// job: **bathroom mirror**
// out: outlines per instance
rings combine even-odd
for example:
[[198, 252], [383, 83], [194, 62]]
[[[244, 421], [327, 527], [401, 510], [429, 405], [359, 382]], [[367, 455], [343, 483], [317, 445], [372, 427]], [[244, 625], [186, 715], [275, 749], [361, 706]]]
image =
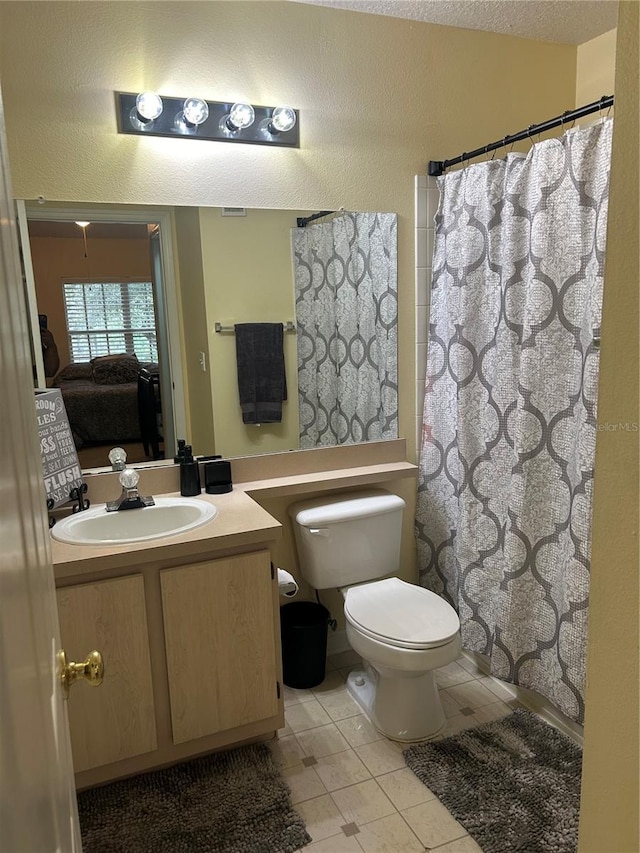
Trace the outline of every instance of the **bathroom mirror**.
[[[115, 440], [125, 446], [130, 464], [173, 457], [176, 438], [188, 436], [197, 454], [230, 457], [298, 449], [301, 419], [298, 396], [298, 329], [303, 328], [306, 351], [338, 344], [319, 328], [326, 312], [309, 317], [309, 305], [296, 307], [294, 255], [305, 268], [319, 260], [328, 269], [344, 263], [339, 251], [321, 260], [316, 244], [296, 248], [292, 241], [298, 220], [314, 212], [277, 209], [144, 207], [45, 203], [25, 202], [22, 233], [26, 278], [31, 280], [30, 304], [36, 356], [43, 322], [55, 341], [60, 359], [56, 372], [45, 381], [76, 395], [75, 401], [69, 396], [67, 406], [79, 406], [78, 452], [83, 470], [109, 465], [107, 455]], [[239, 406], [234, 323], [283, 323], [287, 398], [283, 404], [281, 423], [244, 425]], [[120, 420], [139, 417], [139, 389], [134, 381], [123, 381], [118, 389], [109, 386], [129, 365], [106, 363], [106, 385], [93, 382], [91, 359], [109, 352], [132, 352], [134, 336], [139, 363], [156, 377], [150, 403], [158, 406], [150, 421], [159, 427], [133, 443], [113, 436], [126, 436], [128, 429], [111, 421], [112, 410]], [[96, 300], [105, 304], [115, 298], [124, 309], [100, 331], [88, 332], [99, 328]], [[386, 359], [397, 360], [396, 323], [391, 323]], [[374, 438], [397, 438], [397, 390], [394, 386], [396, 416], [385, 433]], [[302, 423], [321, 419], [315, 407], [303, 404]], [[386, 275], [397, 277], [395, 245]], [[359, 418], [357, 426], [347, 444], [363, 438]], [[299, 311], [307, 312], [302, 327], [296, 322]], [[341, 215], [317, 219], [316, 224], [328, 223]], [[85, 297], [87, 282], [94, 290], [90, 301]], [[123, 322], [136, 327], [127, 331], [118, 327]], [[84, 312], [79, 329], [73, 319]], [[360, 335], [360, 317], [352, 318]], [[390, 237], [395, 241], [395, 219]]]

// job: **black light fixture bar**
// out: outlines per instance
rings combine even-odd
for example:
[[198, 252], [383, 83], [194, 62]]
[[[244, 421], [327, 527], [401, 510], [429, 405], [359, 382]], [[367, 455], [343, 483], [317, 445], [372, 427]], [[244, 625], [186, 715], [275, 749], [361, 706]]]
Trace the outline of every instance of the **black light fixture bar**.
[[209, 111], [208, 117], [202, 124], [190, 125], [180, 120], [185, 101], [184, 97], [162, 97], [162, 112], [157, 118], [146, 122], [138, 115], [136, 105], [137, 93], [115, 92], [118, 133], [146, 136], [153, 136], [265, 145], [280, 147], [299, 147], [299, 111], [294, 110], [296, 117], [295, 125], [291, 130], [275, 132], [271, 123], [272, 117], [275, 107], [258, 106], [252, 105], [255, 112], [255, 120], [250, 126], [234, 131], [227, 123], [228, 118], [233, 102], [206, 101]]
[[602, 97], [597, 101], [573, 110], [569, 110], [558, 116], [541, 123], [532, 125], [519, 132], [487, 145], [449, 160], [439, 161], [428, 161], [428, 175], [434, 177], [442, 176], [447, 168], [460, 164], [472, 159], [516, 142], [521, 141], [554, 128], [579, 119], [591, 114], [613, 106], [614, 102], [614, 95]]

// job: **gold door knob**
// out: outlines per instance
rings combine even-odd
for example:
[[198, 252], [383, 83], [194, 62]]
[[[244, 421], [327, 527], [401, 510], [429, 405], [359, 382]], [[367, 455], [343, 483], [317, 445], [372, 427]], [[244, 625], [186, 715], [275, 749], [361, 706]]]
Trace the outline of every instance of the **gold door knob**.
[[73, 662], [68, 662], [65, 651], [61, 650], [58, 654], [58, 658], [60, 665], [60, 679], [62, 683], [65, 699], [69, 694], [69, 690], [71, 685], [82, 678], [92, 686], [97, 686], [102, 683], [104, 675], [104, 665], [101, 653], [95, 650], [89, 653], [85, 661], [79, 663]]

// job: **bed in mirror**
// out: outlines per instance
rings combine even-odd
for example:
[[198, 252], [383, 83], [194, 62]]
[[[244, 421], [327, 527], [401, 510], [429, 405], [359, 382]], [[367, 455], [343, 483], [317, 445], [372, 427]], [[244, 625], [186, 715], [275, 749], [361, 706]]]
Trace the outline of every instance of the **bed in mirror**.
[[[397, 438], [397, 224], [395, 214], [342, 211], [313, 218], [314, 212], [277, 209], [139, 207], [26, 202], [22, 207], [21, 232], [33, 333], [36, 385], [61, 388], [83, 470], [109, 465], [108, 452], [116, 443], [126, 448], [128, 464], [161, 462], [174, 457], [178, 438], [186, 438], [196, 455], [231, 457]], [[246, 423], [240, 403], [243, 390], [238, 361], [237, 323], [282, 326], [283, 395], [279, 418]], [[259, 373], [269, 354], [259, 349], [252, 354]], [[51, 346], [57, 351], [58, 363], [52, 372]]]

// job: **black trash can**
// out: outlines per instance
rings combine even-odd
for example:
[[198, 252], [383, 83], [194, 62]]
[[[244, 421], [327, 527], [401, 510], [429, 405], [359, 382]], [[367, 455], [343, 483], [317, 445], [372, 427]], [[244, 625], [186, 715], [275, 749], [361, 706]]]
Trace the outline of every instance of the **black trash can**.
[[327, 636], [330, 613], [323, 605], [309, 601], [299, 601], [281, 606], [280, 611], [283, 669], [283, 680], [285, 685], [294, 688], [310, 688], [318, 685], [325, 679]]

